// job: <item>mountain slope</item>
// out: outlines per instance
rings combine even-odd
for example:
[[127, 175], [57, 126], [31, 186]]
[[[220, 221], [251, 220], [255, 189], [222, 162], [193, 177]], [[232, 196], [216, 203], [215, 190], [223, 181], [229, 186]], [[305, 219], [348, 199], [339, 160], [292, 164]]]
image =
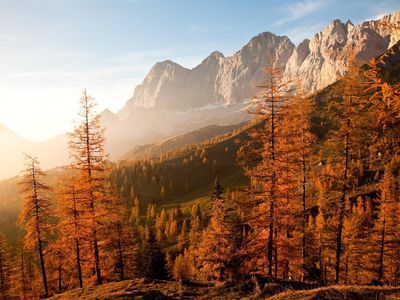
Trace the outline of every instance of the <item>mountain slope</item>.
[[241, 123], [240, 124], [228, 126], [222, 126], [212, 125], [201, 128], [197, 130], [173, 137], [155, 144], [149, 144], [136, 146], [124, 155], [121, 159], [133, 160], [137, 160], [145, 158], [156, 158], [163, 154], [186, 146], [200, 144], [205, 142], [215, 137], [225, 134], [230, 133], [236, 129], [238, 129], [245, 124]]
[[[152, 107], [184, 111], [205, 106], [209, 104], [235, 104], [253, 94], [254, 86], [258, 79], [262, 78], [262, 67], [272, 64], [277, 67], [284, 68], [294, 48], [293, 43], [286, 37], [277, 36], [266, 31], [251, 39], [250, 42], [232, 56], [225, 58], [220, 52], [214, 52], [193, 69], [189, 70], [169, 60], [158, 63], [152, 68], [142, 83], [136, 87], [133, 97], [127, 102], [126, 107], [142, 107], [147, 108]], [[120, 113], [122, 117], [125, 113], [123, 109]]]
[[162, 154], [160, 158], [140, 160], [139, 161], [119, 163], [114, 170], [112, 176], [113, 181], [122, 194], [123, 198], [132, 200], [132, 191], [141, 201], [142, 207], [146, 207], [148, 203], [155, 202], [158, 207], [187, 203], [200, 198], [208, 199], [216, 177], [218, 176], [223, 186], [228, 189], [235, 190], [247, 184], [248, 181], [237, 161], [236, 155], [240, 146], [238, 142], [247, 139], [247, 129], [252, 125], [247, 125], [228, 134], [223, 135], [201, 145], [194, 145]]

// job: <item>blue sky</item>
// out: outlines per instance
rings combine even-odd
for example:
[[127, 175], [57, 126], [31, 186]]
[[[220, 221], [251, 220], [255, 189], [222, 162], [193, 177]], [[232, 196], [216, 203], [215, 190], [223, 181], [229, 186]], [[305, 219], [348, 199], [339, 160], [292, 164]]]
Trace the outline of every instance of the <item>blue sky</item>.
[[227, 56], [240, 49], [250, 38], [263, 31], [289, 36], [293, 42], [297, 43], [321, 30], [334, 19], [351, 20], [356, 24], [400, 9], [400, 1], [390, 0], [303, 0], [299, 1], [255, 0], [113, 0], [0, 0], [0, 122], [27, 138], [34, 140], [42, 140], [70, 129], [76, 111], [81, 92], [85, 87], [99, 101], [99, 110], [107, 107], [116, 113], [131, 95], [135, 85], [141, 81], [155, 62], [166, 59], [171, 59], [186, 67], [193, 67], [214, 50], [219, 50]]

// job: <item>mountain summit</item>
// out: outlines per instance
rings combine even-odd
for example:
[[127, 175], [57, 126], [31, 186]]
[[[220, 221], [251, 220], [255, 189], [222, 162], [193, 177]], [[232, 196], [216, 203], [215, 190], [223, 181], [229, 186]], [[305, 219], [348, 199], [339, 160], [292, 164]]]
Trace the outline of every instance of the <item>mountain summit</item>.
[[313, 92], [323, 88], [337, 80], [346, 71], [346, 49], [353, 49], [361, 63], [382, 53], [394, 44], [400, 37], [400, 31], [390, 31], [383, 23], [392, 23], [400, 21], [400, 12], [396, 12], [379, 20], [368, 21], [356, 26], [349, 20], [345, 23], [339, 20], [334, 20], [322, 31], [314, 35], [310, 40], [306, 39], [296, 47], [286, 36], [278, 36], [269, 32], [264, 32], [254, 37], [241, 49], [229, 57], [224, 57], [222, 53], [215, 51], [198, 65], [192, 69], [185, 68], [171, 61], [166, 61], [156, 64], [142, 82], [135, 89], [133, 95], [119, 113], [120, 117], [125, 117], [138, 107], [145, 108], [153, 108], [184, 111], [209, 105], [232, 104], [242, 103], [252, 97], [256, 92], [255, 84], [263, 80], [262, 68], [268, 65], [281, 68], [284, 74], [290, 78], [302, 78], [306, 92]]

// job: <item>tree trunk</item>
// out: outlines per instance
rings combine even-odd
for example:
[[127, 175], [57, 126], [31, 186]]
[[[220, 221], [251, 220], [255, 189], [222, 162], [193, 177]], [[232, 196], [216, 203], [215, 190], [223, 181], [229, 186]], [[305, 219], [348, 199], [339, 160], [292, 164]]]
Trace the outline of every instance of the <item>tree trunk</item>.
[[25, 277], [24, 258], [23, 248], [21, 251], [21, 268], [22, 284], [23, 295], [23, 299], [26, 299], [27, 297], [26, 281]]
[[304, 153], [302, 156], [302, 186], [302, 204], [303, 208], [302, 215], [302, 249], [303, 269], [303, 281], [305, 276], [306, 270], [306, 234], [306, 198], [306, 159]]
[[102, 283], [102, 279], [100, 267], [100, 261], [98, 245], [96, 228], [94, 228], [93, 231], [93, 243], [95, 259], [95, 264], [96, 278], [98, 285], [101, 285]]
[[60, 255], [59, 261], [58, 276], [58, 289], [59, 293], [62, 293], [62, 260]]
[[118, 242], [119, 261], [120, 273], [120, 279], [121, 281], [124, 280], [124, 265], [122, 252], [121, 241], [121, 237], [119, 237]]
[[81, 265], [80, 252], [80, 248], [79, 241], [76, 237], [75, 241], [76, 243], [76, 259], [78, 275], [79, 283], [80, 288], [83, 288], [83, 283], [82, 274]]
[[268, 250], [267, 254], [268, 264], [268, 276], [272, 276], [273, 256], [273, 251], [274, 229], [274, 213], [275, 191], [275, 186], [276, 182], [274, 166], [275, 158], [275, 120], [274, 97], [273, 90], [274, 84], [273, 80], [273, 76], [271, 73], [271, 159], [273, 166], [273, 170], [270, 194], [270, 201], [271, 201], [270, 205], [269, 226]]
[[39, 236], [38, 239], [38, 246], [39, 250], [40, 264], [42, 276], [43, 284], [45, 292], [45, 296], [48, 296], [48, 290], [46, 273], [45, 266], [43, 251], [42, 246], [42, 242]]
[[386, 220], [384, 215], [381, 233], [381, 240], [380, 251], [379, 270], [378, 279], [381, 280], [383, 279], [383, 266], [384, 256], [385, 238], [385, 230]]
[[342, 179], [342, 191], [339, 204], [339, 213], [337, 233], [337, 239], [336, 244], [337, 242], [336, 253], [336, 258], [335, 273], [336, 271], [335, 283], [338, 284], [340, 279], [340, 261], [342, 249], [343, 221], [344, 223], [345, 206], [347, 187], [347, 176], [349, 160], [349, 135], [350, 119], [347, 119], [346, 127], [345, 146], [344, 153], [345, 151], [345, 158]]

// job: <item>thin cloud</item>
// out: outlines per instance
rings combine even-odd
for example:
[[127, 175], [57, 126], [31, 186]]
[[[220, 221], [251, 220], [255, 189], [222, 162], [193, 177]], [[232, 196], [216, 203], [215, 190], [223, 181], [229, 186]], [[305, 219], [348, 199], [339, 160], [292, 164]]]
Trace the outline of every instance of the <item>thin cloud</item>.
[[138, 63], [143, 61], [144, 60], [150, 60], [155, 61], [161, 59], [162, 59], [170, 54], [170, 52], [166, 50], [151, 50], [147, 51], [140, 51], [130, 52], [110, 59], [111, 62], [116, 63]]
[[205, 33], [209, 31], [209, 27], [205, 26], [201, 26], [197, 24], [191, 24], [191, 27], [192, 31]]
[[314, 36], [313, 35], [322, 30], [326, 24], [322, 22], [320, 22], [315, 24], [304, 26], [299, 26], [293, 27], [286, 31], [284, 34], [289, 37], [291, 41], [295, 44], [297, 44], [301, 42], [305, 39], [310, 39]]
[[381, 1], [380, 3], [373, 7], [372, 6], [372, 10], [370, 13], [371, 17], [370, 17], [364, 20], [367, 21], [372, 20], [376, 20], [380, 19], [386, 15], [391, 14], [397, 11], [399, 11], [400, 7], [399, 2], [397, 1]]
[[288, 12], [287, 16], [282, 18], [275, 23], [275, 25], [280, 26], [285, 24], [296, 20], [301, 19], [309, 15], [318, 11], [325, 6], [326, 2], [325, 0], [302, 0], [304, 1], [300, 1], [292, 3], [287, 3], [286, 5], [286, 9], [284, 9]]

